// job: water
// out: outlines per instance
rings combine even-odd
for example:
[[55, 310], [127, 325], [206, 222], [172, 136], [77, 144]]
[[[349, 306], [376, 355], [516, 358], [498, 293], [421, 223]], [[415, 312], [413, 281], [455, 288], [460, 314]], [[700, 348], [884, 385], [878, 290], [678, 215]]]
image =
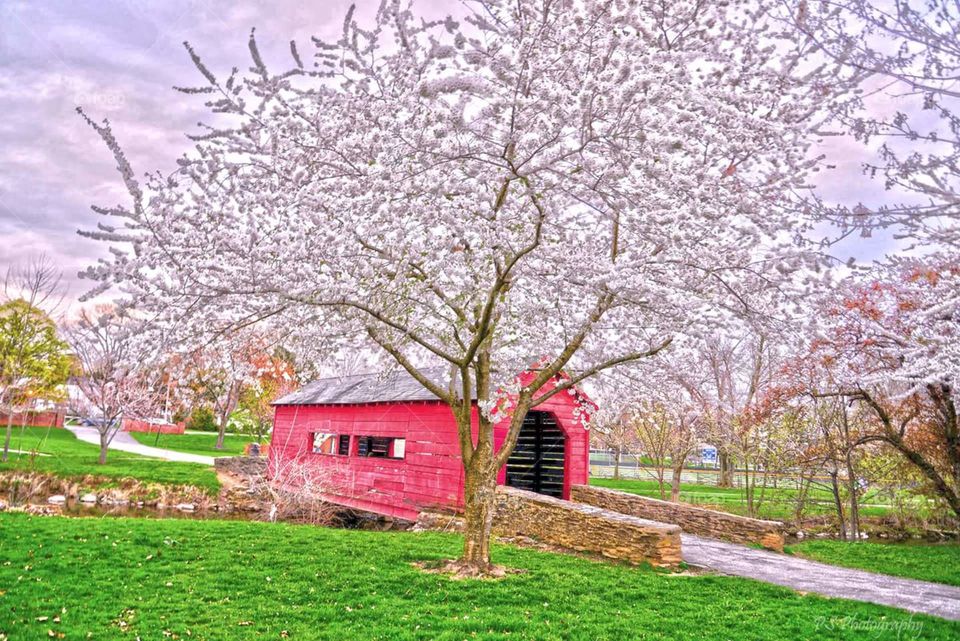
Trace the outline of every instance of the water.
[[[125, 517], [155, 519], [163, 519], [167, 518], [200, 520], [205, 519], [236, 520], [254, 521], [263, 520], [265, 515], [260, 512], [238, 511], [233, 510], [223, 511], [216, 509], [196, 509], [192, 511], [182, 510], [171, 507], [160, 508], [155, 506], [143, 505], [139, 506], [135, 503], [130, 503], [126, 505], [113, 505], [98, 503], [84, 503], [69, 497], [65, 503], [59, 505], [60, 511], [64, 516], [79, 517]], [[0, 499], [10, 506], [15, 507], [23, 504], [11, 501], [5, 496], [0, 495]], [[48, 505], [56, 510], [57, 506], [37, 501], [30, 504], [42, 506]]]
[[[84, 503], [69, 497], [65, 503], [59, 504], [59, 514], [70, 517], [120, 517], [154, 519], [224, 520], [237, 521], [268, 521], [269, 511], [221, 510], [208, 508], [191, 511], [168, 507], [161, 508], [133, 503], [125, 505], [111, 505], [99, 503]], [[336, 528], [384, 531], [409, 529], [414, 523], [346, 508], [330, 513], [329, 519], [321, 523], [314, 523]], [[293, 517], [278, 520], [293, 523], [312, 523], [312, 521]], [[29, 504], [36, 506], [57, 509], [57, 506], [38, 500]], [[0, 499], [10, 506], [16, 507], [23, 504], [9, 501], [6, 496], [0, 495]]]

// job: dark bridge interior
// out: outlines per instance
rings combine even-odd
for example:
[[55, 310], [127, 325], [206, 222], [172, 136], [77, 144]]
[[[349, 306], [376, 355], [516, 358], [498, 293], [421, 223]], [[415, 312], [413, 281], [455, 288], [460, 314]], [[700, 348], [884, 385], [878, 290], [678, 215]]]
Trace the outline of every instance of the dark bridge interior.
[[526, 417], [515, 448], [507, 461], [506, 470], [506, 485], [555, 497], [563, 498], [565, 437], [552, 415], [546, 412], [530, 411]]

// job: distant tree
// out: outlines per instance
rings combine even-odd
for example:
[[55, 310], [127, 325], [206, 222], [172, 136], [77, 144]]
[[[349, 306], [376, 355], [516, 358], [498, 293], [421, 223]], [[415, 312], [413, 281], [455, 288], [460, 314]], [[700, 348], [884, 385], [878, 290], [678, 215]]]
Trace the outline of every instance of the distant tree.
[[670, 482], [670, 501], [679, 500], [682, 473], [688, 458], [705, 437], [704, 408], [697, 385], [697, 377], [685, 359], [691, 355], [689, 348], [659, 357], [636, 371], [607, 374], [599, 383], [595, 399], [600, 407], [598, 416], [614, 418], [617, 437], [630, 444], [632, 452], [653, 464], [661, 498], [666, 499], [667, 471], [671, 471]]
[[876, 158], [864, 164], [866, 176], [882, 179], [888, 203], [847, 203], [837, 207], [821, 207], [822, 213], [851, 231], [860, 230], [866, 235], [886, 227], [921, 251], [894, 255], [871, 278], [899, 283], [899, 288], [910, 286], [904, 275], [925, 272], [937, 278], [934, 297], [916, 288], [910, 302], [917, 335], [907, 369], [915, 381], [946, 381], [953, 406], [960, 402], [960, 359], [957, 352], [960, 312], [960, 90], [956, 81], [960, 75], [960, 4], [952, 1], [790, 0], [796, 7], [789, 13], [795, 26], [825, 55], [847, 68], [869, 75], [872, 83], [861, 101], [844, 103], [836, 115], [856, 139], [879, 150]]
[[197, 402], [209, 405], [213, 410], [216, 420], [218, 433], [215, 449], [223, 449], [225, 436], [233, 412], [237, 409], [245, 390], [256, 385], [262, 370], [269, 367], [271, 344], [264, 335], [250, 330], [227, 332], [202, 347], [193, 351], [184, 359], [186, 387], [191, 390]]
[[666, 469], [669, 462], [669, 444], [674, 424], [672, 418], [663, 406], [655, 402], [641, 401], [633, 409], [626, 421], [631, 427], [638, 441], [638, 453], [651, 462], [653, 466], [661, 499], [666, 499], [665, 484]]
[[624, 455], [636, 450], [637, 438], [633, 427], [624, 415], [620, 414], [614, 415], [604, 414], [600, 416], [592, 415], [590, 426], [592, 439], [595, 445], [609, 450], [612, 454], [614, 468], [612, 477], [618, 481], [621, 477], [621, 461]]
[[124, 416], [145, 417], [155, 413], [162, 400], [158, 393], [157, 380], [162, 374], [160, 366], [152, 366], [155, 354], [150, 344], [142, 340], [142, 330], [137, 322], [119, 310], [100, 305], [95, 311], [83, 310], [75, 322], [67, 327], [67, 336], [80, 368], [78, 385], [98, 415], [90, 417], [99, 432], [100, 442], [99, 464], [106, 464], [110, 443], [121, 428]]
[[289, 355], [278, 349], [272, 354], [264, 353], [254, 359], [256, 368], [251, 382], [240, 394], [239, 407], [248, 414], [254, 433], [258, 441], [262, 440], [272, 427], [274, 413], [273, 402], [296, 388], [297, 382], [294, 365]]
[[776, 367], [776, 351], [772, 342], [759, 328], [747, 327], [718, 337], [699, 346], [696, 351], [701, 371], [696, 385], [692, 387], [703, 407], [709, 439], [718, 447], [721, 467], [718, 485], [722, 487], [732, 487], [734, 470], [737, 463], [745, 465], [745, 458], [753, 458], [759, 448], [757, 424], [749, 420], [751, 410], [771, 384]]
[[[813, 465], [819, 463], [811, 439], [813, 435], [805, 406], [783, 402], [779, 397], [771, 397], [770, 392], [777, 389], [776, 379], [765, 383], [763, 393], [739, 415], [730, 434], [733, 449], [742, 466], [743, 489], [748, 511], [751, 516], [757, 517], [767, 496], [767, 488], [778, 485], [781, 475], [790, 472], [797, 495], [804, 495], [809, 489], [809, 482]], [[797, 511], [802, 513], [804, 501], [801, 501]], [[773, 376], [779, 376], [780, 372], [774, 369]]]
[[955, 365], [942, 360], [946, 352], [956, 354], [957, 339], [960, 335], [960, 320], [947, 309], [938, 311], [938, 301], [948, 301], [960, 265], [927, 265], [925, 260], [905, 261], [898, 270], [884, 269], [880, 280], [849, 281], [825, 304], [823, 330], [813, 345], [813, 357], [817, 364], [830, 372], [833, 388], [818, 391], [821, 397], [840, 396], [856, 402], [872, 416], [873, 427], [857, 437], [855, 444], [882, 443], [893, 448], [915, 466], [929, 484], [932, 492], [946, 503], [956, 516], [960, 518], [960, 422], [957, 411]]
[[628, 380], [608, 375], [594, 379], [591, 391], [591, 398], [596, 404], [596, 408], [590, 415], [591, 446], [599, 448], [603, 448], [612, 452], [614, 459], [613, 479], [621, 479], [621, 460], [624, 455], [637, 452], [639, 443], [633, 427], [628, 419], [628, 408], [631, 402], [635, 400]]
[[656, 474], [661, 499], [666, 499], [666, 470], [670, 469], [672, 473], [670, 483], [670, 500], [675, 502], [679, 500], [682, 471], [687, 458], [698, 443], [698, 430], [702, 416], [694, 404], [675, 399], [669, 400], [662, 397], [655, 400], [642, 400], [633, 407], [627, 420], [633, 429], [639, 442], [639, 451], [652, 460]]
[[49, 263], [41, 259], [23, 267], [8, 270], [3, 289], [3, 301], [0, 305], [0, 408], [6, 415], [6, 426], [2, 457], [3, 462], [8, 459], [14, 413], [27, 410], [32, 399], [49, 394], [68, 379], [71, 363], [66, 343], [59, 338], [56, 325], [43, 308], [55, 308], [60, 298], [59, 275]]
[[799, 436], [804, 442], [805, 450], [802, 462], [809, 463], [814, 472], [824, 472], [830, 477], [830, 487], [841, 539], [859, 538], [860, 530], [859, 499], [863, 490], [858, 481], [861, 477], [859, 466], [861, 455], [858, 439], [864, 428], [863, 410], [853, 406], [850, 400], [841, 396], [822, 396], [821, 391], [838, 389], [831, 370], [811, 358], [801, 349], [786, 361], [780, 387], [767, 391], [767, 402], [785, 405], [794, 404], [803, 408], [805, 419], [804, 429], [799, 430]]
[[[859, 464], [861, 448], [857, 446], [864, 429], [863, 411], [852, 408], [847, 400], [842, 398], [820, 398], [814, 397], [813, 402], [815, 422], [821, 433], [826, 467], [831, 480], [831, 490], [840, 526], [841, 539], [851, 538], [856, 540], [860, 538], [860, 499], [864, 489], [859, 482], [862, 477]], [[844, 509], [844, 496], [846, 500], [846, 509]], [[841, 483], [845, 483], [845, 488], [841, 488]]]

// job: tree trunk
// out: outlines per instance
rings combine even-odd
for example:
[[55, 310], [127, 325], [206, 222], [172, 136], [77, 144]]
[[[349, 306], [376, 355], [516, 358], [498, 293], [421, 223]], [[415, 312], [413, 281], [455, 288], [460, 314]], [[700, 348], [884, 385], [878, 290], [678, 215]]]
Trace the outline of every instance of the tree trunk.
[[946, 443], [946, 453], [950, 468], [950, 473], [956, 487], [960, 487], [960, 417], [953, 399], [951, 386], [941, 382], [941, 383], [928, 385], [928, 392], [937, 410], [936, 415], [944, 435]]
[[621, 455], [620, 448], [613, 448], [614, 456], [614, 474], [613, 478], [616, 480], [620, 480], [620, 459]]
[[859, 523], [858, 491], [855, 472], [849, 449], [846, 454], [846, 466], [848, 481], [848, 489], [850, 506], [849, 517], [851, 539], [859, 540], [860, 536]]
[[932, 463], [927, 460], [923, 455], [907, 446], [900, 436], [888, 436], [884, 439], [899, 451], [933, 483], [935, 493], [943, 499], [958, 518], [960, 518], [960, 492], [949, 484], [947, 480], [943, 478]]
[[809, 495], [812, 482], [812, 476], [806, 476], [801, 472], [797, 489], [797, 497], [794, 506], [794, 520], [797, 524], [801, 523], [805, 514], [809, 499]]
[[754, 485], [754, 495], [753, 502], [755, 513], [755, 515], [758, 515], [766, 497], [766, 491], [768, 487], [771, 476], [768, 466], [764, 464], [762, 472], [760, 475], [760, 485], [759, 496], [756, 491], [757, 485], [756, 474], [755, 472]]
[[235, 384], [228, 393], [227, 399], [219, 418], [219, 423], [218, 436], [215, 449], [224, 449], [225, 431], [228, 424], [230, 415], [236, 407], [239, 401], [240, 389], [239, 384]]
[[720, 451], [719, 455], [720, 471], [717, 486], [726, 488], [733, 487], [733, 467], [731, 458], [727, 453]]
[[225, 431], [228, 421], [228, 413], [225, 411], [220, 413], [217, 440], [214, 448], [220, 450], [224, 448], [225, 435]]
[[[464, 510], [465, 522], [463, 551], [461, 562], [470, 566], [480, 573], [487, 573], [491, 567], [490, 539], [495, 506], [496, 480], [496, 471], [492, 469], [492, 460], [480, 461], [476, 459], [481, 450], [477, 450], [471, 463], [465, 470], [464, 499]], [[488, 459], [493, 458], [487, 454]]]
[[[925, 476], [932, 482], [935, 493], [944, 500], [957, 517], [960, 518], [960, 479], [954, 478], [950, 480], [944, 478], [937, 469], [924, 455], [908, 446], [904, 439], [905, 424], [899, 430], [894, 424], [890, 416], [872, 397], [861, 390], [861, 400], [871, 407], [884, 426], [882, 434], [862, 439], [857, 443], [861, 444], [871, 441], [882, 441], [895, 448]], [[947, 424], [941, 427], [950, 428], [949, 422], [953, 421], [952, 429], [956, 429], [956, 417], [955, 412], [952, 416], [946, 415]], [[948, 456], [957, 456], [955, 451]]]
[[839, 522], [841, 540], [847, 540], [846, 519], [841, 498], [838, 477], [838, 472], [835, 466], [829, 472], [831, 480], [831, 488]]
[[9, 411], [7, 419], [4, 444], [2, 457], [2, 461], [5, 462], [8, 460], [9, 449], [12, 433], [13, 412]]
[[109, 442], [108, 433], [108, 429], [100, 432], [100, 450], [98, 462], [101, 465], [106, 464], [107, 460], [107, 455]]
[[680, 489], [683, 466], [682, 464], [673, 466], [671, 482], [671, 489], [670, 502], [679, 502]]
[[660, 499], [662, 500], [666, 500], [665, 483], [665, 478], [666, 464], [662, 459], [657, 461], [656, 466], [656, 472], [659, 491]]

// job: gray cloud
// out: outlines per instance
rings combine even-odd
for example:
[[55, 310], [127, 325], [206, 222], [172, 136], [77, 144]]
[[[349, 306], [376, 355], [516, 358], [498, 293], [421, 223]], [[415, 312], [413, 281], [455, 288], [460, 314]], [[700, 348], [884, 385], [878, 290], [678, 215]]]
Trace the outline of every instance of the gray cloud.
[[207, 115], [201, 100], [174, 92], [173, 85], [190, 85], [199, 77], [181, 43], [190, 40], [215, 72], [226, 74], [233, 65], [246, 66], [249, 29], [255, 26], [266, 58], [287, 65], [289, 39], [305, 41], [313, 34], [333, 36], [340, 27], [348, 2], [296, 3], [255, 2], [244, 4], [214, 0], [183, 0], [159, 3], [141, 0], [105, 2], [5, 2], [0, 5], [0, 137], [3, 150], [0, 161], [0, 267], [15, 263], [45, 252], [63, 269], [72, 296], [79, 296], [87, 287], [75, 274], [106, 253], [103, 245], [79, 237], [75, 230], [95, 226], [98, 217], [90, 209], [90, 204], [112, 204], [126, 201], [107, 150], [74, 110], [80, 105], [94, 120], [109, 118], [137, 172], [172, 170], [176, 158], [190, 147], [184, 135]]

